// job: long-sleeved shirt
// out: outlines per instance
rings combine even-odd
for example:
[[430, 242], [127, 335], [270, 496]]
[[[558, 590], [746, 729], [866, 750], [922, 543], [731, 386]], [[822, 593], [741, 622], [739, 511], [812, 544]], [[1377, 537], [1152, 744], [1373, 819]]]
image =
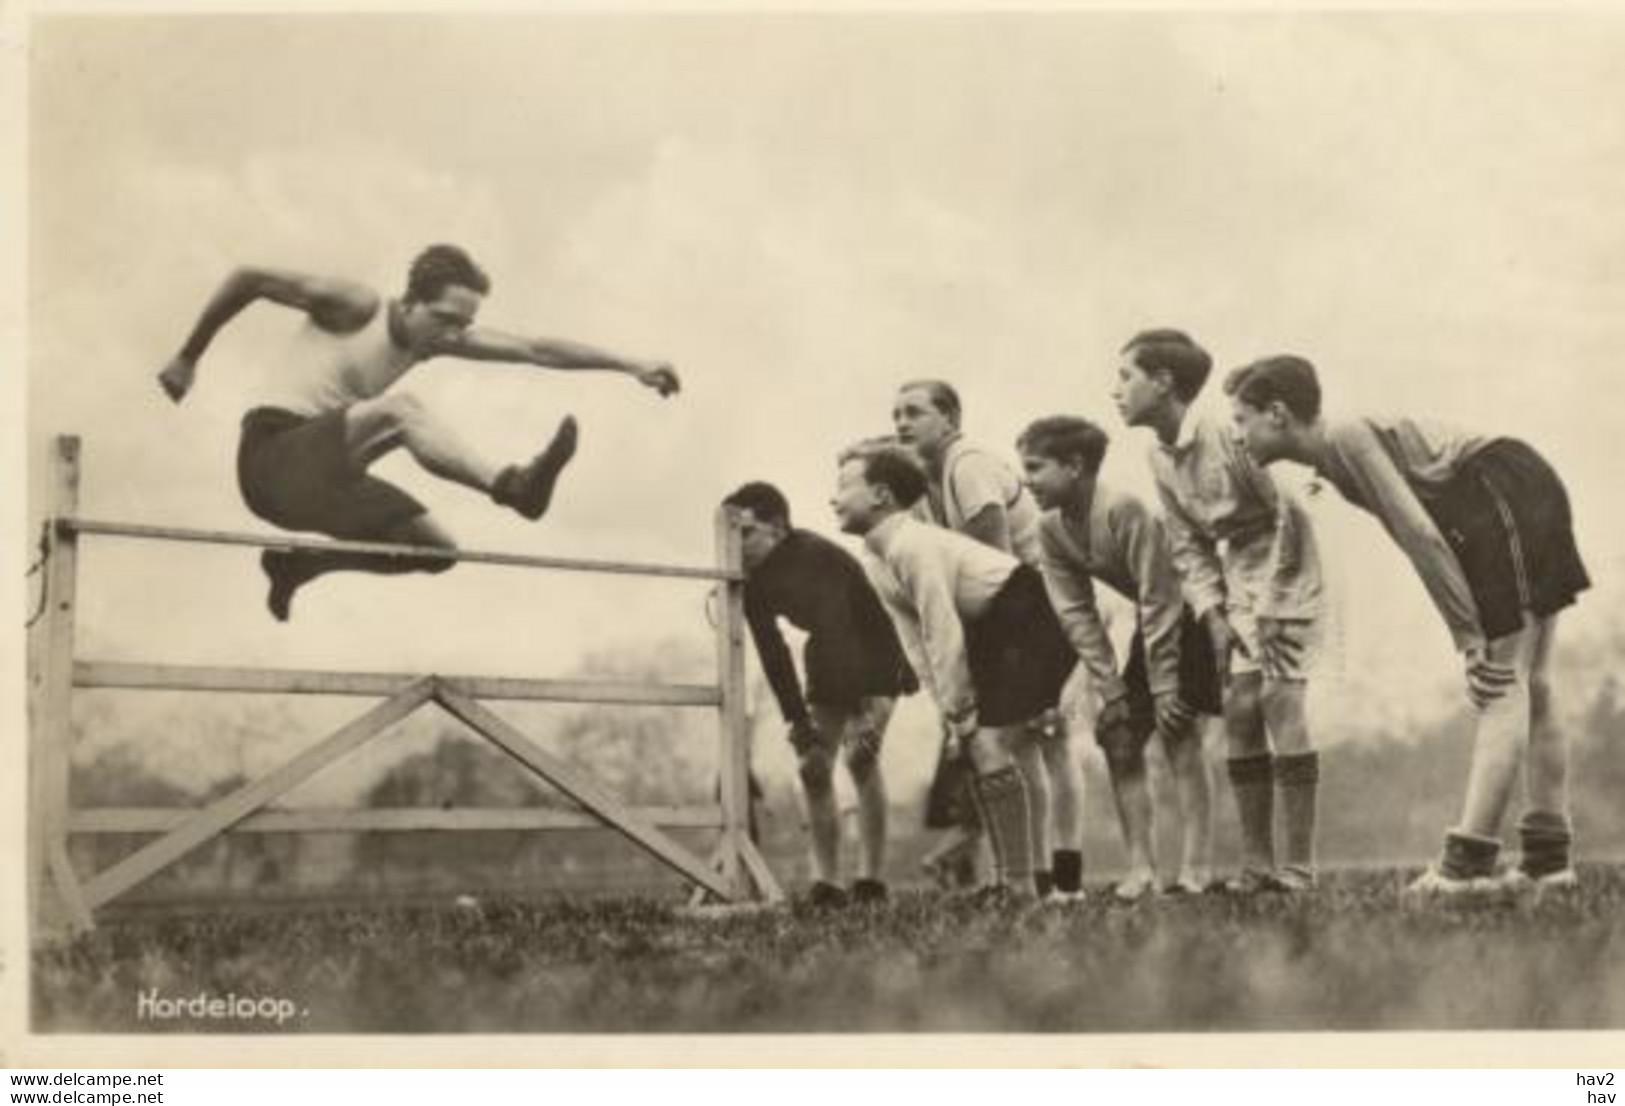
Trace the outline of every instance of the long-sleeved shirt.
[[1299, 502], [1280, 488], [1239, 443], [1226, 422], [1194, 411], [1188, 412], [1175, 443], [1154, 443], [1150, 462], [1162, 505], [1174, 564], [1181, 574], [1186, 598], [1198, 616], [1226, 602], [1228, 592], [1220, 543], [1238, 547], [1261, 541], [1272, 542], [1270, 583], [1257, 608], [1258, 615], [1281, 618], [1312, 618], [1318, 613], [1322, 574], [1311, 536], [1309, 516]]
[[963, 535], [900, 513], [885, 520], [865, 537], [865, 569], [895, 623], [907, 656], [931, 691], [944, 717], [957, 720], [975, 712], [977, 701], [966, 654], [965, 625], [979, 619], [1020, 563], [1013, 555], [992, 548]]
[[963, 534], [967, 522], [991, 506], [1004, 511], [1008, 526], [1010, 545], [1006, 550], [1036, 568], [1039, 562], [1038, 529], [1039, 508], [1016, 471], [991, 451], [958, 435], [952, 440], [944, 454], [940, 481], [932, 481], [929, 499], [931, 517], [940, 525]]
[[[745, 611], [762, 667], [786, 721], [794, 723], [808, 719], [808, 700], [842, 706], [854, 705], [861, 697], [912, 692], [916, 686], [896, 633], [857, 558], [835, 543], [809, 531], [796, 529], [787, 534], [748, 578], [745, 587]], [[804, 655], [808, 686], [804, 695], [791, 654], [777, 623], [780, 616], [808, 634]]]
[[1396, 417], [1365, 416], [1324, 420], [1324, 445], [1314, 460], [1315, 467], [1351, 503], [1376, 516], [1413, 563], [1459, 650], [1484, 645], [1484, 636], [1473, 597], [1460, 561], [1423, 505], [1423, 500], [1440, 493], [1464, 462], [1493, 439], [1436, 422]]
[[1161, 519], [1138, 497], [1097, 483], [1082, 510], [1060, 509], [1043, 512], [1039, 527], [1042, 571], [1050, 598], [1065, 632], [1099, 688], [1120, 686], [1115, 652], [1095, 600], [1093, 583], [1096, 579], [1136, 604], [1139, 626], [1145, 645], [1150, 689], [1154, 695], [1179, 689], [1179, 628], [1185, 600]]

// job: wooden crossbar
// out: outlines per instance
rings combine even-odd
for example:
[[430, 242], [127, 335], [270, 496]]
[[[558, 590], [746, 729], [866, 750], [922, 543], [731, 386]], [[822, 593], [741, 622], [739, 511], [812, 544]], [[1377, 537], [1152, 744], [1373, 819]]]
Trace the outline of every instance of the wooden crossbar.
[[[80, 660], [73, 668], [73, 685], [81, 688], [294, 694], [381, 697], [397, 694], [417, 678], [406, 674], [314, 670], [162, 665]], [[448, 678], [480, 699], [656, 706], [718, 707], [723, 699], [717, 686], [699, 685], [462, 676]]]
[[[594, 830], [606, 828], [602, 819], [586, 812], [540, 808], [467, 808], [402, 808], [265, 810], [249, 815], [229, 829], [235, 833], [487, 831]], [[104, 808], [79, 809], [69, 816], [68, 832], [83, 835], [164, 833], [184, 824], [196, 812], [169, 808]], [[632, 807], [629, 812], [638, 820], [668, 829], [717, 829], [723, 826], [722, 808], [716, 805]]]
[[735, 579], [737, 574], [718, 567], [689, 567], [636, 562], [621, 562], [382, 543], [295, 538], [283, 535], [253, 534], [95, 520], [73, 517], [59, 517], [54, 522], [59, 529], [78, 534], [247, 547], [272, 550], [346, 553], [586, 572], [717, 581]]
[[258, 809], [286, 793], [418, 708], [433, 696], [437, 683], [433, 677], [424, 677], [276, 769], [207, 806], [158, 839], [90, 879], [84, 886], [84, 897], [92, 908], [134, 887]]
[[453, 715], [492, 741], [515, 760], [555, 786], [640, 847], [696, 883], [731, 901], [736, 897], [729, 882], [692, 855], [685, 847], [634, 813], [576, 769], [531, 741], [524, 733], [447, 681], [440, 681], [434, 697]]

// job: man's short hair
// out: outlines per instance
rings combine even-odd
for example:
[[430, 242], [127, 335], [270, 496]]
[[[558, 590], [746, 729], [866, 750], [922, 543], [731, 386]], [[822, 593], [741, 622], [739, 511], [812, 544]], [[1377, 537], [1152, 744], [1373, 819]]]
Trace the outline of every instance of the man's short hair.
[[1110, 440], [1106, 432], [1096, 425], [1080, 417], [1060, 415], [1041, 418], [1032, 422], [1017, 439], [1017, 450], [1062, 462], [1077, 461], [1087, 475], [1097, 475]]
[[491, 286], [489, 277], [461, 247], [448, 244], [436, 244], [424, 249], [412, 262], [409, 272], [405, 297], [408, 302], [427, 303], [438, 299], [448, 286], [455, 285], [468, 288], [482, 295], [488, 294]]
[[741, 486], [723, 500], [724, 506], [750, 511], [761, 522], [782, 524], [787, 530], [790, 526], [790, 509], [787, 500], [780, 490], [772, 484], [760, 481], [752, 481]]
[[962, 404], [956, 389], [943, 379], [926, 378], [906, 382], [899, 387], [898, 392], [917, 389], [926, 391], [931, 403], [957, 428], [961, 425], [962, 413]]
[[1131, 357], [1144, 373], [1167, 372], [1175, 393], [1185, 403], [1190, 403], [1199, 395], [1211, 372], [1212, 360], [1209, 354], [1186, 333], [1175, 329], [1162, 328], [1142, 331], [1125, 344], [1121, 352]]
[[906, 509], [913, 507], [926, 494], [928, 485], [925, 472], [911, 454], [899, 446], [888, 446], [875, 449], [856, 459], [863, 467], [864, 479], [870, 484], [886, 488], [899, 507]]
[[1277, 355], [1255, 361], [1234, 371], [1226, 381], [1226, 392], [1263, 411], [1273, 402], [1279, 401], [1297, 418], [1308, 423], [1319, 417], [1322, 397], [1316, 369], [1307, 359], [1294, 355]]

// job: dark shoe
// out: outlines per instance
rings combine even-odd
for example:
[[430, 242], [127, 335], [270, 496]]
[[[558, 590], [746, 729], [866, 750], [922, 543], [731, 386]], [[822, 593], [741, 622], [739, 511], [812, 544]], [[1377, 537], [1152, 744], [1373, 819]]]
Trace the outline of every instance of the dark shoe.
[[270, 584], [267, 599], [267, 606], [273, 617], [280, 622], [287, 622], [291, 615], [291, 602], [299, 587], [307, 580], [298, 567], [297, 554], [279, 550], [266, 550], [261, 553], [260, 564]]
[[809, 906], [818, 910], [830, 910], [844, 908], [850, 900], [847, 892], [837, 885], [822, 881], [817, 881], [809, 889], [806, 900]]
[[533, 521], [540, 519], [548, 510], [558, 477], [567, 463], [573, 458], [578, 442], [578, 428], [574, 416], [567, 416], [561, 422], [553, 439], [546, 449], [524, 466], [510, 466], [499, 474], [491, 492], [493, 500], [499, 504], [511, 507], [524, 517]]
[[888, 888], [884, 882], [872, 879], [859, 879], [854, 882], [851, 891], [850, 900], [853, 906], [864, 905], [876, 905], [886, 902], [888, 898]]

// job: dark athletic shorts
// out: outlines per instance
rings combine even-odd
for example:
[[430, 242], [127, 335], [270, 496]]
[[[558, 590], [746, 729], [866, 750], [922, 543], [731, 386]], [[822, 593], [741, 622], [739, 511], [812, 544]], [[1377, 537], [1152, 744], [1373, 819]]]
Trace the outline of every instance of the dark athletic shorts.
[[1016, 568], [981, 617], [965, 627], [967, 659], [978, 702], [978, 719], [982, 726], [1011, 726], [1024, 723], [1058, 706], [1062, 690], [1078, 659], [1054, 612], [1038, 571], [1024, 564]]
[[1575, 543], [1568, 495], [1558, 475], [1534, 449], [1517, 439], [1497, 439], [1465, 461], [1456, 475], [1439, 491], [1422, 497], [1422, 502], [1462, 564], [1486, 636], [1492, 640], [1514, 633], [1523, 626], [1523, 611], [1545, 618], [1574, 603], [1591, 584]]
[[246, 505], [259, 517], [281, 528], [319, 532], [339, 539], [370, 540], [385, 537], [400, 524], [426, 513], [424, 505], [398, 487], [355, 468], [345, 453], [343, 409], [308, 417], [278, 408], [261, 407], [248, 411], [243, 420], [237, 462], [239, 486]]
[[[1223, 693], [1211, 637], [1187, 605], [1182, 611], [1179, 629], [1178, 693], [1181, 699], [1198, 714], [1216, 716], [1223, 713]], [[1142, 629], [1137, 628], [1132, 639], [1129, 657], [1122, 674], [1127, 690], [1131, 731], [1143, 744], [1156, 729], [1154, 699], [1150, 687], [1146, 653]]]

